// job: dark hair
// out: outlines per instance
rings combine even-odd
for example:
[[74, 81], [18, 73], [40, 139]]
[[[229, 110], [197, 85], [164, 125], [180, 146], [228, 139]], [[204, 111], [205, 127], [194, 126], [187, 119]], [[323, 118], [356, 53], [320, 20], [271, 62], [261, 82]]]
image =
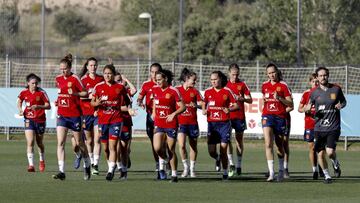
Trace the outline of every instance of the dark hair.
[[187, 69], [188, 68], [183, 68], [183, 71], [182, 69], [181, 74], [179, 78], [179, 81], [181, 81], [185, 82], [186, 80], [187, 79], [193, 76], [196, 76], [196, 73], [191, 70]]
[[310, 82], [317, 77], [317, 74], [316, 73], [312, 73], [309, 77], [309, 82]]
[[80, 78], [84, 76], [87, 72], [88, 70], [87, 68], [89, 61], [95, 61], [95, 65], [97, 66], [98, 62], [96, 58], [92, 57], [91, 57], [87, 59], [82, 68], [80, 74]]
[[329, 75], [329, 69], [325, 67], [321, 66], [322, 67], [318, 67], [315, 71], [317, 77], [318, 76], [318, 72], [322, 70], [326, 70], [325, 71], [328, 77]]
[[70, 68], [72, 67], [72, 54], [70, 53], [68, 53], [64, 58], [60, 60], [60, 63], [65, 63], [69, 69]]
[[228, 71], [231, 71], [231, 69], [235, 69], [239, 71], [240, 70], [239, 66], [235, 63], [234, 63], [230, 64], [230, 65], [228, 69]]
[[[36, 83], [39, 83], [41, 82], [41, 78], [35, 74], [33, 73], [31, 73], [26, 76], [26, 81], [28, 82], [33, 79], [34, 79], [38, 82]], [[26, 85], [26, 88], [29, 88], [29, 85]]]
[[161, 70], [156, 72], [156, 76], [158, 74], [162, 75], [163, 78], [167, 78], [167, 82], [170, 86], [172, 84], [173, 78], [173, 74], [170, 70], [162, 69]]
[[115, 77], [116, 73], [116, 70], [114, 65], [112, 64], [108, 64], [104, 66], [103, 71], [103, 72], [107, 69], [109, 69]]
[[157, 67], [158, 68], [158, 72], [159, 71], [163, 70], [161, 65], [158, 63], [153, 63], [152, 65], [151, 63], [150, 70], [152, 66], [153, 67]]
[[224, 87], [225, 87], [228, 81], [226, 80], [228, 80], [227, 77], [223, 72], [219, 71], [214, 71], [210, 74], [212, 75], [213, 74], [217, 74], [221, 81], [221, 86]]

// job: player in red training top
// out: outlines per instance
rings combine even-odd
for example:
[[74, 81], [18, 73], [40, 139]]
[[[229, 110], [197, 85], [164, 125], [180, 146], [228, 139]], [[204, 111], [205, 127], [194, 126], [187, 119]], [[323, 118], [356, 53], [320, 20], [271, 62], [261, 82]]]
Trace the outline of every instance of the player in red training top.
[[[230, 119], [232, 128], [235, 130], [235, 139], [237, 156], [237, 160], [236, 171], [237, 175], [240, 175], [242, 166], [241, 167], [243, 153], [244, 151], [243, 138], [244, 132], [246, 129], [245, 111], [244, 104], [245, 102], [251, 104], [252, 100], [251, 94], [249, 89], [245, 82], [240, 80], [239, 77], [240, 69], [238, 65], [235, 63], [230, 65], [228, 70], [229, 80], [226, 85], [234, 94], [236, 99], [239, 106], [239, 110], [234, 111], [230, 113]], [[229, 142], [228, 154], [229, 166], [230, 164], [229, 171], [229, 177], [234, 176], [235, 166], [233, 163], [232, 156], [233, 149], [231, 142]]]
[[[129, 158], [130, 152], [130, 147], [132, 136], [132, 124], [133, 126], [131, 114], [128, 112], [123, 112], [122, 117], [123, 115], [123, 124], [121, 132], [120, 139], [117, 146], [117, 164], [116, 162], [117, 167], [120, 172], [120, 179], [122, 180], [126, 180], [127, 178], [127, 173], [128, 167], [129, 169], [131, 165], [130, 156]], [[123, 75], [118, 72], [117, 71], [114, 80], [124, 85], [127, 93], [126, 97], [124, 97], [124, 105], [131, 109], [132, 105], [132, 97], [136, 94], [137, 90], [135, 86]], [[133, 115], [136, 115], [136, 112], [133, 112]]]
[[[216, 160], [216, 168], [220, 168], [220, 159], [224, 170], [223, 176], [223, 180], [228, 180], [228, 163], [227, 152], [228, 144], [230, 141], [231, 131], [230, 112], [235, 111], [239, 109], [237, 102], [233, 93], [229, 88], [225, 87], [227, 83], [227, 77], [220, 71], [213, 71], [210, 77], [212, 87], [205, 90], [204, 97], [204, 101], [206, 105], [207, 111], [202, 114], [207, 114], [208, 128], [208, 132], [207, 136], [208, 140], [208, 149], [210, 156]], [[216, 151], [216, 145], [220, 142], [220, 157]]]
[[[139, 107], [146, 108], [147, 115], [146, 118], [146, 131], [149, 138], [151, 142], [151, 145], [154, 159], [156, 163], [157, 180], [158, 179], [160, 178], [159, 173], [159, 159], [157, 154], [154, 150], [153, 146], [154, 124], [154, 122], [151, 116], [152, 112], [153, 105], [152, 90], [153, 87], [156, 86], [155, 76], [156, 72], [161, 71], [162, 69], [161, 65], [158, 63], [153, 63], [150, 67], [150, 80], [144, 82], [139, 93], [137, 101], [137, 104]], [[144, 97], [146, 100], [145, 99], [145, 104], [144, 106], [143, 101]]]
[[[186, 111], [185, 111], [178, 116], [179, 127], [178, 138], [179, 148], [180, 154], [184, 168], [183, 172], [181, 176], [186, 178], [189, 174], [192, 178], [196, 177], [195, 170], [195, 164], [197, 156], [197, 139], [199, 135], [199, 129], [197, 119], [197, 108], [201, 106], [201, 108], [205, 110], [205, 106], [202, 97], [200, 93], [195, 87], [197, 77], [195, 72], [191, 71], [186, 68], [184, 68], [181, 73], [180, 80], [184, 83], [180, 86], [176, 86], [181, 96], [186, 107]], [[189, 138], [190, 152], [190, 167], [187, 159], [186, 142], [186, 136], [190, 137]]]
[[313, 89], [319, 85], [319, 82], [316, 77], [316, 73], [312, 73], [309, 78], [309, 83], [312, 87], [304, 92], [301, 99], [299, 104], [298, 111], [301, 113], [305, 113], [305, 118], [304, 116], [305, 124], [304, 137], [304, 141], [308, 142], [309, 150], [309, 156], [310, 162], [312, 166], [313, 178], [315, 180], [317, 180], [320, 172], [320, 176], [323, 176], [322, 172], [323, 171], [318, 169], [317, 159], [317, 155], [314, 148], [314, 134], [315, 118], [314, 120], [315, 112], [315, 106], [313, 105], [311, 109], [309, 111], [305, 111], [305, 106], [309, 103], [309, 99], [311, 94], [312, 89]]
[[122, 111], [126, 111], [128, 110], [126, 106], [122, 106], [123, 104], [124, 97], [126, 97], [126, 91], [124, 85], [120, 83], [114, 81], [115, 73], [116, 73], [115, 68], [112, 64], [109, 64], [104, 67], [103, 72], [103, 76], [105, 81], [97, 84], [94, 89], [92, 98], [91, 105], [98, 108], [98, 114], [99, 130], [101, 133], [101, 139], [103, 143], [108, 143], [109, 154], [108, 163], [108, 172], [106, 176], [106, 180], [111, 181], [114, 176], [115, 165], [116, 159], [116, 153], [117, 143], [121, 133], [123, 122], [123, 118]]
[[176, 116], [185, 111], [185, 106], [179, 93], [177, 89], [171, 86], [173, 76], [171, 71], [162, 69], [164, 70], [156, 72], [156, 81], [158, 86], [154, 87], [152, 92], [154, 100], [153, 111], [152, 115], [154, 119], [155, 132], [153, 140], [154, 149], [159, 157], [159, 175], [161, 180], [167, 179], [165, 170], [166, 162], [166, 152], [167, 148], [170, 161], [171, 171], [171, 182], [178, 182], [177, 173], [177, 162], [176, 149], [177, 132], [178, 124]]
[[264, 136], [265, 144], [265, 148], [267, 161], [269, 172], [269, 176], [267, 180], [270, 182], [274, 180], [274, 165], [273, 142], [274, 138], [278, 149], [277, 153], [279, 160], [279, 168], [278, 181], [282, 181], [284, 177], [284, 154], [283, 137], [285, 133], [286, 129], [286, 107], [292, 107], [293, 103], [291, 93], [286, 83], [280, 80], [279, 75], [279, 70], [275, 64], [270, 63], [266, 67], [266, 73], [269, 79], [269, 80], [263, 83], [262, 88], [262, 92], [263, 96], [264, 104], [262, 115], [262, 124]]
[[[86, 61], [82, 68], [80, 76], [81, 77], [81, 81], [83, 85], [88, 93], [88, 97], [81, 98], [81, 106], [83, 123], [83, 129], [85, 136], [86, 140], [85, 141], [91, 162], [92, 168], [92, 175], [98, 175], [99, 173], [98, 165], [100, 156], [101, 149], [100, 136], [98, 130], [98, 119], [96, 115], [95, 110], [91, 105], [92, 92], [95, 85], [103, 81], [103, 76], [97, 74], [96, 72], [98, 65], [96, 58], [90, 56]], [[81, 157], [79, 153], [75, 162], [79, 168], [80, 162]]]
[[[18, 111], [20, 116], [24, 116], [25, 128], [25, 135], [27, 142], [28, 172], [35, 172], [33, 157], [34, 157], [34, 142], [36, 141], [38, 147], [39, 157], [39, 168], [40, 172], [44, 172], [45, 168], [45, 164], [44, 155], [45, 151], [43, 141], [43, 136], [45, 131], [46, 125], [46, 120], [45, 109], [49, 109], [51, 108], [49, 99], [45, 91], [37, 86], [42, 80], [36, 75], [32, 73], [26, 76], [27, 85], [26, 89], [22, 90], [18, 97], [17, 104]], [[25, 110], [22, 109], [22, 104], [25, 100]]]
[[53, 176], [54, 179], [64, 180], [65, 178], [64, 167], [65, 169], [65, 145], [68, 129], [71, 129], [77, 145], [80, 147], [81, 154], [84, 159], [84, 180], [89, 180], [91, 175], [90, 172], [90, 160], [88, 156], [87, 150], [82, 138], [81, 133], [81, 116], [80, 97], [86, 97], [87, 93], [80, 80], [76, 75], [71, 72], [72, 62], [72, 56], [73, 55], [69, 54], [60, 61], [60, 69], [62, 74], [56, 77], [56, 85], [58, 89], [58, 93], [57, 104], [58, 108], [57, 113], [57, 138], [58, 142], [57, 149], [57, 153], [59, 169], [59, 173]]

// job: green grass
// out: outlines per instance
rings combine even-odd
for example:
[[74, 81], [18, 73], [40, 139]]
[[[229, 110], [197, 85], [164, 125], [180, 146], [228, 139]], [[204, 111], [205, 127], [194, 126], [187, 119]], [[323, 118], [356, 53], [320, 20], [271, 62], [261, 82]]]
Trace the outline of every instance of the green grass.
[[[0, 173], [0, 202], [191, 202], [303, 202], [358, 202], [360, 197], [359, 191], [360, 187], [360, 168], [358, 143], [351, 146], [349, 151], [344, 151], [339, 147], [338, 154], [341, 164], [343, 173], [341, 178], [336, 180], [333, 184], [327, 185], [323, 184], [321, 180], [315, 181], [311, 180], [311, 168], [308, 160], [307, 145], [302, 142], [293, 142], [290, 164], [291, 178], [282, 183], [266, 183], [264, 173], [267, 169], [262, 141], [246, 141], [246, 149], [243, 164], [243, 175], [225, 182], [221, 181], [221, 173], [214, 172], [214, 162], [207, 153], [205, 142], [200, 142], [198, 161], [196, 166], [198, 178], [194, 179], [180, 179], [177, 184], [172, 184], [166, 181], [154, 181], [154, 167], [149, 142], [142, 140], [134, 140], [131, 154], [132, 164], [127, 181], [119, 181], [116, 176], [112, 182], [105, 181], [105, 163], [103, 158], [100, 167], [101, 172], [100, 176], [93, 176], [89, 182], [82, 179], [83, 174], [82, 170], [76, 170], [72, 168], [73, 155], [71, 151], [70, 142], [67, 143], [66, 176], [66, 181], [52, 180], [51, 175], [57, 173], [57, 163], [55, 145], [55, 140], [46, 140], [46, 173], [30, 173], [26, 172], [27, 164], [25, 149], [25, 140], [5, 141], [1, 139], [0, 144]], [[179, 162], [179, 168], [181, 173], [182, 166]], [[36, 154], [35, 159], [37, 164], [38, 157]]]

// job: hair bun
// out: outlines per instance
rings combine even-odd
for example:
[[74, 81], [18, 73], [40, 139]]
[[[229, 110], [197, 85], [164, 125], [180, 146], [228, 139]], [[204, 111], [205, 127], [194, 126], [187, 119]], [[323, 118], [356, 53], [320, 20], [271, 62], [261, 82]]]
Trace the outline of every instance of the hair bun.
[[63, 58], [69, 60], [71, 63], [72, 61], [72, 55], [73, 54], [69, 53]]

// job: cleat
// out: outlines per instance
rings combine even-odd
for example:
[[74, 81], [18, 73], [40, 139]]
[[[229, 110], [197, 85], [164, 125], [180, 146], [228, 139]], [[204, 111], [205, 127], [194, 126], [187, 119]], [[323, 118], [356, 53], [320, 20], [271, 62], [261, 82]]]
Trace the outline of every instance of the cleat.
[[286, 179], [290, 178], [289, 172], [287, 168], [284, 170], [283, 177]]
[[324, 180], [324, 184], [331, 184], [332, 183], [332, 179], [330, 178], [325, 178]]
[[315, 171], [314, 173], [313, 171], [313, 180], [318, 180], [319, 172]]
[[229, 174], [228, 175], [229, 177], [233, 177], [235, 172], [235, 165], [230, 165], [229, 170]]
[[279, 172], [277, 178], [277, 182], [282, 182], [284, 179], [284, 171], [283, 170], [279, 170]]
[[166, 180], [167, 179], [167, 175], [165, 171], [166, 170], [160, 170], [159, 173], [160, 180]]
[[221, 170], [220, 159], [218, 160], [216, 160], [215, 165], [215, 171], [219, 172]]
[[237, 168], [236, 169], [236, 173], [239, 177], [241, 175], [242, 171], [241, 167]]
[[85, 167], [84, 170], [84, 180], [90, 180], [91, 175], [91, 171], [90, 166], [89, 167]]
[[82, 157], [80, 154], [80, 157], [76, 157], [74, 161], [74, 165], [73, 165], [75, 169], [78, 169], [80, 166], [81, 161]]
[[127, 180], [127, 171], [123, 172], [124, 171], [121, 171], [119, 179], [122, 180]]
[[223, 181], [227, 181], [229, 178], [229, 176], [224, 174], [223, 173], [222, 179]]
[[110, 172], [108, 172], [106, 176], [106, 180], [108, 181], [112, 181], [113, 177], [114, 177], [114, 173]]
[[336, 178], [340, 178], [341, 174], [340, 164], [338, 164], [335, 169], [335, 166], [333, 166], [334, 170], [334, 174]]
[[44, 172], [45, 170], [45, 162], [44, 161], [40, 161], [39, 166], [39, 170], [40, 172]]
[[131, 167], [131, 162], [130, 157], [128, 157], [127, 168], [130, 169]]
[[269, 182], [273, 182], [274, 180], [274, 174], [270, 174], [268, 171], [267, 175], [268, 173], [269, 175], [266, 181]]
[[173, 183], [177, 183], [178, 181], [178, 177], [176, 176], [171, 176], [171, 178], [170, 182]]
[[30, 172], [35, 172], [35, 170], [34, 166], [29, 165], [27, 171]]
[[189, 170], [188, 169], [184, 169], [183, 174], [182, 172], [181, 177], [188, 177], [189, 173]]
[[92, 170], [91, 174], [92, 172], [92, 175], [99, 175], [99, 172], [98, 165], [93, 165], [93, 166], [91, 170]]
[[65, 180], [66, 176], [65, 177], [65, 173], [59, 172], [59, 173], [52, 176], [53, 178], [54, 179]]
[[196, 174], [195, 171], [190, 171], [190, 177], [192, 178], [196, 178]]

